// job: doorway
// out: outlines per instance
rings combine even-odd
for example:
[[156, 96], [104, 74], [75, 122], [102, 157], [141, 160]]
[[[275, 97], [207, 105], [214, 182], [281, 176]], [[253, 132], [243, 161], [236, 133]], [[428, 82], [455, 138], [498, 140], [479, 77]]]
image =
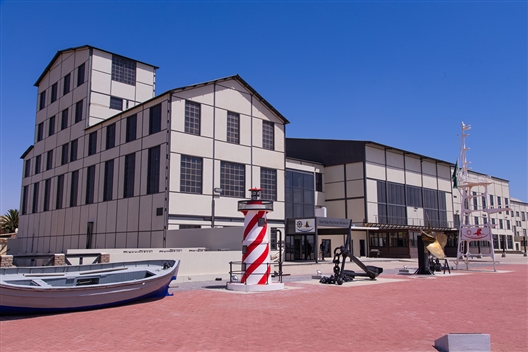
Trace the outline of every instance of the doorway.
[[314, 260], [315, 258], [314, 250], [315, 246], [315, 235], [288, 235], [286, 237], [285, 260], [294, 260], [298, 261], [305, 260]]

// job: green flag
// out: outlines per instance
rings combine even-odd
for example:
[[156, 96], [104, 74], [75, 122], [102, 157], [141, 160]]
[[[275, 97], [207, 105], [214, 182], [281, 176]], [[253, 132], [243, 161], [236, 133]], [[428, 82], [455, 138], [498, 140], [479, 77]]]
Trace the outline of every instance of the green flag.
[[453, 187], [454, 188], [458, 188], [458, 181], [457, 177], [458, 169], [458, 161], [456, 161], [455, 167], [452, 175]]

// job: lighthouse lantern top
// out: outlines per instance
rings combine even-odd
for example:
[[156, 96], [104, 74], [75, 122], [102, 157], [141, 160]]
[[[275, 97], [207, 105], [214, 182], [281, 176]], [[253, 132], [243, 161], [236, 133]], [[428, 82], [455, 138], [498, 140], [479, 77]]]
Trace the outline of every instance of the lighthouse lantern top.
[[261, 188], [253, 188], [249, 189], [251, 196], [251, 200], [242, 200], [238, 202], [238, 210], [241, 211], [254, 210], [258, 210], [273, 211], [273, 202], [268, 200], [262, 200], [261, 194], [262, 190]]

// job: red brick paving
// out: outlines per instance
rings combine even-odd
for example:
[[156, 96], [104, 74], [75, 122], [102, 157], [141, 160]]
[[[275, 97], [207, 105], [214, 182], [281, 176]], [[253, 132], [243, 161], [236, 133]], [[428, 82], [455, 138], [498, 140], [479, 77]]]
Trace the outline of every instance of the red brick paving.
[[289, 290], [251, 294], [244, 294], [214, 290], [178, 291], [171, 297], [139, 304], [93, 311], [43, 316], [17, 317], [3, 317], [0, 322], [0, 351], [277, 351], [436, 351], [433, 346], [436, 339], [448, 333], [490, 333], [492, 351], [521, 352], [528, 351], [528, 265], [502, 265], [497, 268], [507, 273], [479, 272], [435, 278], [425, 278], [413, 276], [382, 275], [381, 277], [405, 279], [405, 281], [374, 285], [342, 287], [296, 283], [285, 283]]

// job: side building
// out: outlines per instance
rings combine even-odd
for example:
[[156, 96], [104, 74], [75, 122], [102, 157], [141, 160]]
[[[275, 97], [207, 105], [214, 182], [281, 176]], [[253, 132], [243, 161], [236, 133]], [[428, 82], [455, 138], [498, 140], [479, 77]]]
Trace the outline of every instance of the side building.
[[177, 246], [172, 230], [189, 228], [242, 226], [244, 217], [237, 210], [237, 200], [250, 197], [247, 190], [253, 187], [263, 187], [263, 197], [275, 201], [275, 211], [268, 216], [270, 226], [283, 227], [284, 210], [285, 146], [285, 126], [289, 121], [238, 75], [171, 90], [155, 97], [155, 74], [157, 67], [87, 46], [58, 51], [37, 82], [38, 92], [35, 144], [25, 152], [21, 196], [21, 211], [19, 233], [22, 253], [53, 253], [78, 248], [136, 248]]

